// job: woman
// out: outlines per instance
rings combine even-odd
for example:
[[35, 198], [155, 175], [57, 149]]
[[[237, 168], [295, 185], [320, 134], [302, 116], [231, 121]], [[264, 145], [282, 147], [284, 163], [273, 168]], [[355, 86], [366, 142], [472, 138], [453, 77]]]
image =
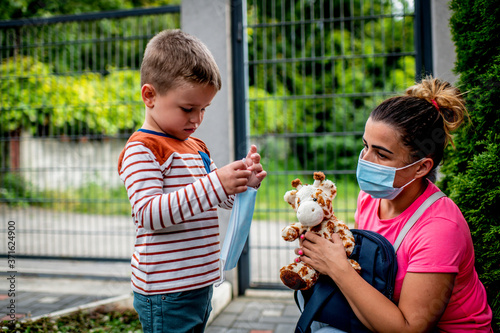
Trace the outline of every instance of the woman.
[[[394, 303], [388, 299], [363, 280], [348, 263], [342, 243], [336, 234], [330, 242], [310, 233], [306, 233], [300, 248], [296, 250], [301, 260], [334, 280], [358, 317], [370, 330], [381, 332], [426, 332], [436, 329], [446, 332], [492, 332], [491, 326], [492, 312], [487, 303], [485, 290], [474, 268], [474, 250], [468, 226], [458, 207], [449, 198], [445, 197], [435, 202], [422, 216], [407, 235], [397, 253], [398, 269], [395, 285]], [[359, 158], [357, 176], [361, 191], [358, 198], [355, 224], [356, 228], [373, 230], [384, 236], [393, 244], [406, 221], [426, 198], [439, 190], [432, 182], [435, 178], [436, 169], [442, 159], [445, 145], [451, 141], [451, 131], [459, 127], [466, 115], [466, 110], [460, 92], [448, 83], [437, 79], [429, 78], [406, 90], [406, 95], [388, 99], [380, 104], [371, 114], [366, 123], [363, 139], [364, 147]]]

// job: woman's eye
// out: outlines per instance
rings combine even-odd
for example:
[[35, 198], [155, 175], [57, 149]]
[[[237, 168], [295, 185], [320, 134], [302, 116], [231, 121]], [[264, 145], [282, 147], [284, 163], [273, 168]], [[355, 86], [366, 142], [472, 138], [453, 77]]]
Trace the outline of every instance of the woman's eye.
[[387, 157], [386, 156], [380, 153], [376, 154], [381, 158], [383, 159]]
[[185, 112], [191, 112], [192, 111], [192, 107], [191, 109], [181, 107], [181, 109]]

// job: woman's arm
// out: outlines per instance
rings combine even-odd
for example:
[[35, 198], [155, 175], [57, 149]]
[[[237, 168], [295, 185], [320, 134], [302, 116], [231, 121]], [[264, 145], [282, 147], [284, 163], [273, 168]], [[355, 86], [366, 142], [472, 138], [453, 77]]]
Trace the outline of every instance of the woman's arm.
[[301, 246], [303, 254], [300, 258], [303, 262], [312, 266], [321, 273], [329, 275], [335, 282], [348, 301], [358, 318], [371, 330], [377, 332], [426, 332], [431, 330], [436, 324], [446, 308], [454, 285], [455, 274], [443, 273], [407, 273], [403, 283], [399, 304], [396, 305], [364, 280], [351, 266], [347, 260], [344, 248], [339, 236], [334, 234], [331, 242], [312, 233], [307, 232]]

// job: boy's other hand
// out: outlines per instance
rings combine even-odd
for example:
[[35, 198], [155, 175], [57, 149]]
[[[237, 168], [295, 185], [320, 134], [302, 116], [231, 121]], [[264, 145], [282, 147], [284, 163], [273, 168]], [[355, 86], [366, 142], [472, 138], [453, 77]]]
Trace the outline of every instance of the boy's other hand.
[[227, 194], [230, 195], [243, 192], [247, 190], [248, 181], [253, 171], [247, 169], [247, 165], [242, 160], [238, 160], [227, 165], [221, 168], [216, 171], [219, 178]]
[[250, 149], [245, 159], [245, 162], [247, 166], [247, 170], [253, 171], [252, 172], [248, 180], [248, 186], [253, 187], [257, 187], [262, 181], [266, 177], [267, 173], [263, 168], [263, 167], [260, 163], [261, 156], [257, 152], [257, 148], [255, 145], [251, 145]]

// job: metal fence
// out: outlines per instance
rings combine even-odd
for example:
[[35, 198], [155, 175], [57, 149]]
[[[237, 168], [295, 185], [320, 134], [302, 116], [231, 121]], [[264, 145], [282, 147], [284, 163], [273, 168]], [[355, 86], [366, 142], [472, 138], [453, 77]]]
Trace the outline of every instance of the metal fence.
[[[129, 203], [116, 171], [117, 158], [131, 132], [143, 122], [143, 107], [138, 93], [140, 60], [147, 41], [160, 30], [180, 27], [179, 6], [0, 23], [0, 216], [2, 225], [14, 224], [17, 231], [16, 252], [26, 257], [47, 258], [63, 257], [108, 260], [129, 260], [134, 238]], [[376, 104], [411, 84], [429, 58], [424, 56], [425, 18], [419, 6], [426, 1], [398, 0], [318, 0], [242, 0], [242, 20], [233, 21], [233, 41], [243, 42], [243, 50], [234, 61], [246, 75], [235, 71], [236, 101], [242, 101], [241, 109], [235, 110], [236, 134], [258, 145], [268, 176], [260, 189], [250, 237], [250, 258], [241, 265], [240, 275], [248, 275], [240, 290], [250, 287], [280, 286], [279, 267], [294, 261], [293, 245], [285, 242], [280, 238], [280, 229], [296, 220], [294, 212], [283, 200], [284, 193], [291, 189], [291, 181], [298, 177], [305, 183], [311, 183], [313, 171], [322, 171], [339, 187], [334, 206], [337, 216], [352, 225], [358, 190], [355, 177], [355, 168], [366, 118]], [[1, 237], [0, 248], [6, 248], [5, 237]], [[248, 126], [237, 127], [248, 120]], [[96, 117], [105, 112], [108, 117]]]
[[244, 25], [247, 41], [247, 60], [245, 64], [249, 87], [246, 103], [249, 114], [250, 141], [258, 144], [269, 175], [259, 191], [260, 200], [257, 205], [250, 243], [251, 261], [249, 270], [251, 274], [250, 287], [280, 286], [279, 268], [293, 261], [295, 244], [287, 243], [280, 238], [280, 230], [290, 223], [297, 221], [293, 209], [282, 199], [285, 192], [292, 189], [290, 182], [297, 177], [304, 183], [312, 183], [314, 171], [321, 171], [336, 184], [339, 192], [334, 202], [335, 215], [352, 226], [358, 191], [355, 170], [362, 143], [364, 124], [371, 110], [384, 99], [402, 91], [415, 82], [416, 74], [422, 70], [421, 55], [416, 51], [421, 42], [420, 34], [414, 32], [417, 20], [421, 25], [422, 16], [416, 15], [413, 1], [397, 0], [364, 1], [360, 0], [281, 1], [276, 0], [248, 0]]
[[[140, 82], [139, 68], [147, 41], [162, 29], [180, 27], [180, 6], [154, 8], [38, 19], [0, 22], [0, 200], [1, 233], [7, 233], [7, 224], [16, 226], [16, 252], [18, 256], [43, 258], [62, 257], [70, 258], [129, 259], [134, 239], [129, 205], [126, 193], [117, 175], [117, 158], [128, 137], [143, 121], [143, 109], [139, 92]], [[6, 237], [2, 236], [0, 242], [2, 253], [7, 246]]]

